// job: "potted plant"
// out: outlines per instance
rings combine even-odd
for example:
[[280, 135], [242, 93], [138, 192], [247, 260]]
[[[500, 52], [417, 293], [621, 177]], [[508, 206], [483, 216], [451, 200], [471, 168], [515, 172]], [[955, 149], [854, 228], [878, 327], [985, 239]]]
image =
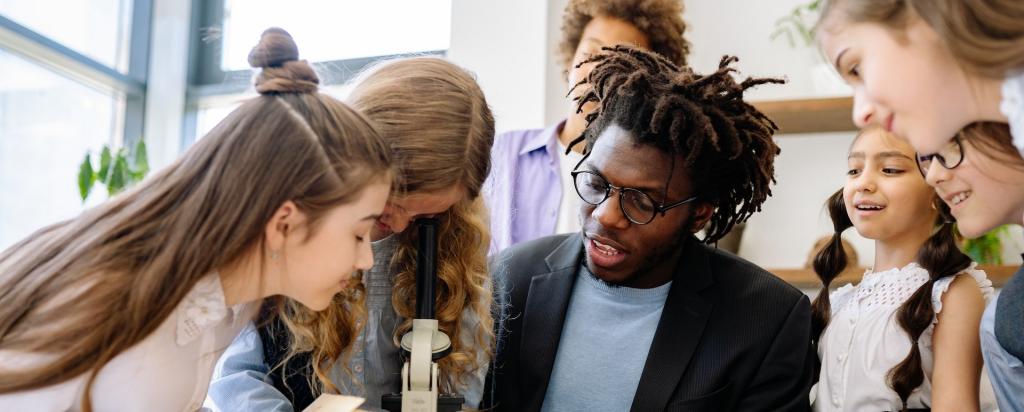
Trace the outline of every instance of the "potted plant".
[[105, 144], [100, 153], [98, 167], [93, 166], [91, 154], [87, 152], [78, 172], [78, 188], [83, 204], [97, 183], [101, 183], [106, 189], [108, 197], [116, 194], [142, 180], [149, 170], [147, 150], [144, 141], [141, 137], [131, 150], [125, 147], [113, 150]]
[[981, 264], [1002, 265], [1002, 256], [1003, 249], [1000, 236], [1009, 236], [1009, 226], [1005, 225], [996, 228], [989, 232], [977, 238], [971, 239], [966, 239], [962, 242], [961, 249], [973, 260]]

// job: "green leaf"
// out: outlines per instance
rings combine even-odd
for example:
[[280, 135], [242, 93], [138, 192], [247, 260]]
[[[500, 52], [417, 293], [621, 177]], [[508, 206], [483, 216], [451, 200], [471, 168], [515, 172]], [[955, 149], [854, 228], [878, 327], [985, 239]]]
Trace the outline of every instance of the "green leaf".
[[78, 175], [78, 186], [81, 198], [84, 204], [95, 182], [96, 177], [91, 164], [91, 158], [89, 153], [86, 153], [85, 157], [80, 167]]
[[149, 166], [147, 148], [144, 139], [140, 138], [136, 144], [134, 151], [133, 167], [132, 168], [133, 182], [140, 181], [149, 171]]
[[963, 251], [974, 260], [980, 263], [987, 264], [1002, 264], [1002, 247], [1000, 238], [1000, 234], [1008, 233], [1008, 226], [1004, 225], [996, 228], [989, 232], [975, 239], [968, 239], [963, 242]]
[[109, 180], [109, 170], [111, 162], [112, 156], [109, 146], [104, 145], [100, 155], [100, 164], [99, 169], [96, 175], [97, 175], [100, 180], [106, 184]]
[[111, 197], [112, 196], [123, 191], [127, 183], [129, 170], [126, 158], [121, 153], [113, 160], [114, 162], [111, 168], [110, 179], [106, 184], [108, 193]]

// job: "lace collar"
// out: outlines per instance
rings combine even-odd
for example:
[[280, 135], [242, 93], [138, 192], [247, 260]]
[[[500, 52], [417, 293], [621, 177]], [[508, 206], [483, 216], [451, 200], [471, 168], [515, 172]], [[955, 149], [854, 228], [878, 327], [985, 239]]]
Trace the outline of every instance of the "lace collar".
[[177, 312], [177, 320], [176, 341], [178, 345], [185, 346], [199, 337], [202, 333], [228, 316], [237, 317], [244, 308], [244, 303], [230, 308], [227, 306], [219, 275], [214, 273], [205, 277], [198, 282], [179, 305]]

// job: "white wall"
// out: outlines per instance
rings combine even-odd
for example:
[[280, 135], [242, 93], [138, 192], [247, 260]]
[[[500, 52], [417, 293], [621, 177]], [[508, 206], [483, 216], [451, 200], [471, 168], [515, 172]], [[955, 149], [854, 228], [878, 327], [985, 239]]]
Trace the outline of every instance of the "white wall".
[[[777, 183], [773, 190], [773, 196], [764, 204], [762, 212], [754, 215], [747, 225], [741, 244], [740, 255], [768, 268], [790, 268], [803, 266], [815, 241], [822, 236], [831, 235], [831, 224], [823, 207], [824, 200], [842, 185], [845, 179], [846, 153], [855, 133], [837, 133], [778, 136], [776, 140], [782, 151], [775, 164]], [[753, 100], [789, 99], [836, 94], [830, 90], [815, 87], [810, 70], [821, 60], [815, 47], [792, 47], [783, 39], [771, 40], [770, 35], [775, 29], [775, 21], [805, 0], [777, 0], [770, 2], [743, 0], [692, 0], [686, 2], [684, 18], [688, 25], [687, 36], [692, 43], [690, 63], [698, 72], [709, 72], [716, 69], [722, 56], [726, 54], [738, 56], [741, 60], [733, 65], [741, 70], [741, 76], [770, 77], [785, 77], [789, 82], [784, 85], [765, 85], [748, 93], [747, 98]], [[851, 230], [845, 235], [858, 251], [861, 265], [871, 265], [874, 245]]]
[[[453, 4], [453, 37], [449, 54], [453, 60], [475, 71], [497, 117], [497, 130], [543, 127], [565, 115], [566, 107], [564, 96], [566, 87], [555, 59], [561, 16], [566, 0], [541, 1], [455, 0]], [[785, 40], [770, 41], [775, 21], [805, 0], [687, 0], [684, 16], [688, 26], [686, 35], [693, 44], [689, 62], [699, 73], [715, 70], [723, 54], [740, 56], [741, 76], [785, 76], [790, 82], [783, 86], [764, 86], [747, 94], [751, 100], [788, 99], [843, 94], [843, 88], [822, 75], [821, 58], [815, 48], [792, 48]], [[783, 151], [776, 161], [777, 184], [773, 196], [749, 222], [741, 244], [741, 255], [767, 268], [802, 267], [815, 240], [831, 233], [831, 226], [822, 206], [825, 199], [843, 184], [846, 154], [854, 133], [840, 133], [779, 136], [777, 141]], [[847, 237], [859, 252], [861, 265], [871, 265], [873, 244], [848, 230]], [[1013, 239], [1006, 243], [1004, 261], [1021, 262], [1018, 254], [1024, 245], [1018, 228]], [[834, 77], [826, 67], [824, 73]]]
[[548, 3], [540, 0], [507, 1], [495, 0], [453, 0], [452, 5], [452, 38], [448, 54], [451, 60], [474, 72], [493, 110], [498, 131], [527, 128], [543, 127], [545, 118], [545, 92], [546, 76], [545, 65], [548, 59], [547, 32]]

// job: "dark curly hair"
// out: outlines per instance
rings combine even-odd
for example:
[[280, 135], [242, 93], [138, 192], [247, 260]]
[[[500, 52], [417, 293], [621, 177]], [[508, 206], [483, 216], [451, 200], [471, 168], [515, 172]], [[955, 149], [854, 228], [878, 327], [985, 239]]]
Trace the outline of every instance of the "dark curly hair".
[[588, 155], [597, 139], [607, 127], [614, 124], [631, 133], [638, 143], [652, 145], [672, 155], [681, 155], [691, 176], [700, 178], [693, 182], [699, 199], [715, 207], [703, 242], [713, 243], [728, 233], [732, 226], [747, 220], [771, 194], [770, 186], [774, 181], [774, 159], [781, 151], [772, 138], [778, 127], [765, 115], [743, 100], [743, 93], [753, 86], [770, 83], [782, 84], [784, 80], [771, 78], [751, 78], [738, 82], [731, 76], [736, 70], [729, 66], [739, 59], [729, 56], [723, 57], [717, 71], [708, 75], [700, 75], [685, 67], [679, 67], [667, 59], [655, 53], [628, 46], [604, 47], [603, 52], [579, 64], [597, 63], [586, 79], [573, 86], [587, 88], [577, 99], [577, 112], [581, 111], [584, 103], [597, 102], [598, 108], [586, 116], [587, 128], [569, 147], [585, 141], [584, 155]]
[[594, 17], [601, 16], [611, 17], [625, 21], [638, 28], [649, 40], [651, 50], [666, 57], [670, 61], [679, 66], [685, 66], [690, 44], [683, 36], [686, 26], [682, 19], [683, 5], [680, 0], [570, 0], [564, 12], [561, 29], [562, 37], [559, 46], [559, 57], [563, 67], [569, 67], [580, 41], [585, 27]]

